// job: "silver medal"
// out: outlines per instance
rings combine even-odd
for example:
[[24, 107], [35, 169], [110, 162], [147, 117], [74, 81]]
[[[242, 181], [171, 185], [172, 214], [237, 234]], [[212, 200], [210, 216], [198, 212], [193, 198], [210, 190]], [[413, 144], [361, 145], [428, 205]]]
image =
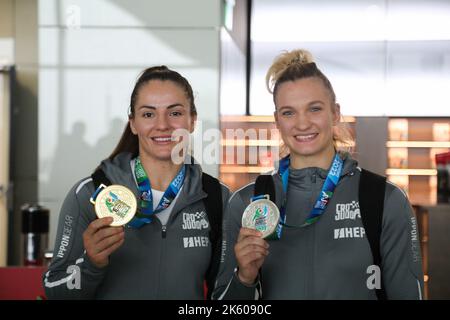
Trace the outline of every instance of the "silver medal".
[[252, 202], [248, 205], [243, 214], [242, 219], [242, 227], [248, 228], [255, 229], [259, 231], [263, 234], [262, 238], [267, 238], [276, 232], [280, 217], [280, 213], [278, 208], [275, 203], [269, 200], [269, 195], [266, 195], [266, 199], [259, 199]]

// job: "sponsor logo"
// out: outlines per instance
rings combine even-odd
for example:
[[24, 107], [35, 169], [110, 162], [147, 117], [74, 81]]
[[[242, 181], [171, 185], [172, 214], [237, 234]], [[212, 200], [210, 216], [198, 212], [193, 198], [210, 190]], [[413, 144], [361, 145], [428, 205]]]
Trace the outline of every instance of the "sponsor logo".
[[332, 192], [328, 191], [322, 191], [320, 200], [317, 201], [316, 206], [321, 209], [325, 209], [329, 202], [332, 195]]
[[141, 196], [141, 200], [148, 201], [152, 201], [152, 196], [150, 192], [146, 191], [145, 191], [143, 192], [142, 192]]
[[225, 239], [222, 241], [221, 254], [221, 258], [220, 262], [223, 263], [225, 262], [225, 258], [227, 247], [227, 241]]
[[206, 218], [206, 214], [205, 210], [200, 212], [192, 213], [183, 213], [183, 220], [182, 229], [185, 230], [201, 230], [206, 229], [210, 226]]
[[146, 174], [142, 166], [137, 165], [136, 167], [135, 165], [135, 174], [137, 179], [146, 177]]
[[335, 161], [333, 161], [333, 164], [330, 170], [330, 176], [339, 177], [338, 174], [338, 170], [340, 166], [340, 163]]
[[175, 188], [180, 189], [182, 185], [183, 179], [184, 176], [181, 174], [179, 174], [172, 183]]
[[183, 240], [184, 248], [204, 247], [208, 247], [209, 245], [209, 238], [205, 236], [194, 236], [192, 237], [184, 237]]
[[357, 201], [352, 201], [351, 203], [341, 204], [336, 204], [336, 210], [335, 219], [336, 221], [347, 220], [356, 220], [356, 217], [357, 218], [361, 219], [361, 215], [360, 211], [359, 202]]
[[362, 227], [346, 227], [344, 228], [340, 228], [334, 229], [334, 239], [356, 238], [363, 238], [365, 234], [365, 229]]
[[171, 203], [170, 199], [167, 198], [163, 196], [162, 200], [161, 205], [163, 208], [167, 208], [169, 207]]
[[66, 252], [70, 242], [70, 237], [72, 233], [72, 231], [73, 217], [69, 215], [66, 215], [64, 220], [64, 224], [61, 241], [57, 255], [57, 257], [62, 258], [64, 257], [65, 253]]
[[420, 259], [419, 235], [418, 236], [417, 223], [415, 217], [411, 217], [411, 248], [414, 262], [418, 262]]

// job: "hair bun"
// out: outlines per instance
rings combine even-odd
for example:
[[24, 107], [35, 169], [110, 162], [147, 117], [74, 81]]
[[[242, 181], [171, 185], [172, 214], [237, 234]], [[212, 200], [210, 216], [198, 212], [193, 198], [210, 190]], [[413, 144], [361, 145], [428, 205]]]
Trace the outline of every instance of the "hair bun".
[[298, 49], [290, 51], [285, 51], [276, 57], [272, 65], [269, 69], [266, 75], [266, 84], [268, 89], [272, 94], [272, 90], [271, 88], [276, 82], [279, 78], [288, 68], [295, 67], [300, 67], [306, 64], [313, 63], [314, 61], [312, 54], [308, 50], [302, 49]]
[[301, 65], [309, 63], [314, 62], [313, 59], [312, 55], [309, 51], [300, 49], [301, 50], [296, 50], [289, 52], [286, 53], [286, 60], [291, 59], [287, 63], [288, 66], [295, 65]]

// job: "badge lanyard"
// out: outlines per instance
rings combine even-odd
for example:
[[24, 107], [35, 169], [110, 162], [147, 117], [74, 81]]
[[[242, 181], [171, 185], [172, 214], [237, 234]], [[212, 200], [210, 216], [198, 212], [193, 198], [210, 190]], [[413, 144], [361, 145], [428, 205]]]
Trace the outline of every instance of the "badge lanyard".
[[330, 200], [339, 181], [343, 165], [343, 161], [337, 152], [328, 173], [319, 195], [312, 210], [311, 211], [305, 221], [302, 225], [296, 226], [286, 224], [286, 201], [289, 175], [290, 157], [288, 156], [280, 160], [279, 173], [282, 179], [282, 182], [284, 194], [284, 200], [280, 212], [280, 223], [277, 229], [278, 236], [280, 237], [282, 226], [291, 227], [305, 227], [312, 224], [318, 220], [324, 212]]
[[139, 228], [145, 224], [152, 222], [152, 215], [168, 208], [179, 192], [184, 182], [186, 167], [183, 165], [177, 175], [172, 181], [164, 193], [163, 196], [155, 209], [153, 209], [153, 199], [150, 181], [143, 167], [139, 157], [137, 157], [135, 161], [135, 174], [139, 190], [141, 194], [139, 200], [139, 205], [140, 209], [133, 219], [128, 225], [135, 228]]

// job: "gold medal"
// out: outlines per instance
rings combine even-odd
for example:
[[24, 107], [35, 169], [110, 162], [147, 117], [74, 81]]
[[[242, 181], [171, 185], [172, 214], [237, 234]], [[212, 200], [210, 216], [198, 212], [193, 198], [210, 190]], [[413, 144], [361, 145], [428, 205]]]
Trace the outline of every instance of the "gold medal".
[[266, 195], [266, 198], [256, 200], [250, 203], [245, 210], [242, 217], [242, 227], [250, 228], [259, 231], [263, 234], [262, 238], [271, 238], [276, 239], [275, 235], [277, 227], [279, 223], [280, 217], [280, 213], [278, 208], [275, 203], [269, 200], [269, 195]]
[[102, 184], [99, 188], [103, 188], [95, 199], [91, 198], [91, 203], [93, 203], [95, 207], [95, 211], [98, 217], [101, 218], [110, 216], [114, 219], [110, 226], [121, 226], [127, 224], [135, 215], [137, 208], [137, 201], [133, 192], [126, 187], [121, 185], [111, 185], [107, 187]]

